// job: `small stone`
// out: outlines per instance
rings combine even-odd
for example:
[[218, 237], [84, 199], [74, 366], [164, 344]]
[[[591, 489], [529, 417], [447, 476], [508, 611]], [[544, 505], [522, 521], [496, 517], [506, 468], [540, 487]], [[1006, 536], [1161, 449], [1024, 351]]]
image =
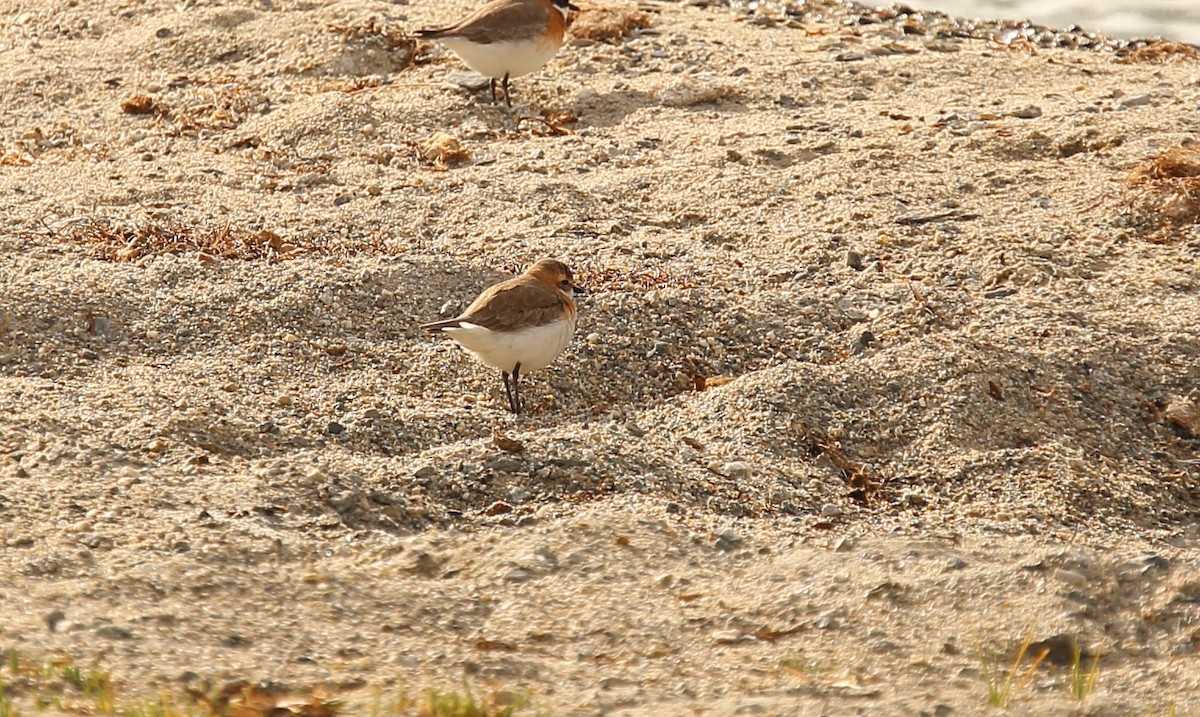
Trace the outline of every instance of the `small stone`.
[[429, 578], [434, 577], [440, 572], [442, 561], [431, 554], [423, 551], [416, 555], [412, 564], [407, 568], [408, 572], [424, 577]]
[[520, 584], [528, 581], [534, 576], [528, 569], [517, 567], [504, 576], [504, 580], [511, 583]]
[[967, 561], [961, 557], [957, 556], [953, 556], [946, 561], [946, 570], [960, 570], [964, 568], [968, 565]]
[[519, 459], [510, 457], [504, 457], [490, 462], [485, 465], [485, 469], [501, 473], [510, 474], [518, 472], [525, 468], [524, 462]]
[[1150, 95], [1143, 94], [1141, 95], [1133, 95], [1126, 97], [1119, 102], [1119, 107], [1123, 109], [1146, 106], [1152, 104], [1152, 99]]
[[746, 480], [752, 477], [752, 469], [743, 461], [732, 461], [724, 464], [721, 468], [720, 473], [730, 478]]
[[821, 509], [821, 515], [824, 517], [836, 517], [841, 515], [842, 511], [840, 507], [833, 503], [825, 503]]
[[479, 91], [490, 86], [490, 79], [474, 72], [460, 71], [452, 71], [446, 77], [447, 81], [470, 91]]
[[65, 613], [60, 610], [54, 610], [45, 616], [44, 620], [49, 631], [53, 633], [59, 632], [59, 627], [66, 619]]
[[341, 424], [335, 421], [336, 422], [329, 422], [326, 427], [326, 432], [330, 435], [339, 435], [345, 432], [346, 428]]
[[1169, 560], [1161, 555], [1154, 554], [1150, 554], [1141, 557], [1139, 560], [1144, 566], [1142, 572], [1146, 572], [1150, 570], [1168, 570], [1170, 566]]
[[938, 40], [933, 40], [925, 43], [926, 49], [936, 52], [949, 53], [958, 53], [961, 49], [960, 45], [954, 42]]
[[112, 541], [108, 538], [94, 533], [84, 532], [76, 537], [76, 541], [88, 548], [95, 549], [107, 549], [113, 547]]
[[530, 496], [529, 490], [519, 486], [511, 489], [506, 494], [506, 500], [511, 503], [516, 504], [520, 504], [526, 502]]
[[343, 194], [336, 197], [333, 201], [333, 206], [341, 206], [346, 204], [352, 201], [352, 196], [345, 194]]
[[414, 477], [420, 479], [431, 478], [438, 474], [435, 468], [429, 465], [426, 465], [421, 467], [414, 472]]
[[134, 635], [129, 629], [114, 625], [107, 625], [96, 629], [95, 634], [99, 637], [112, 640], [128, 640], [133, 639]]
[[487, 516], [493, 516], [510, 513], [512, 512], [513, 508], [511, 504], [501, 501], [496, 501], [483, 509], [483, 514]]
[[1022, 119], [1032, 119], [1041, 117], [1043, 113], [1040, 107], [1033, 105], [1029, 105], [1013, 111], [1010, 116]]
[[847, 266], [856, 271], [862, 271], [864, 268], [863, 259], [863, 255], [852, 249], [847, 251], [845, 259]]
[[1188, 397], [1179, 397], [1171, 400], [1167, 405], [1162, 414], [1167, 423], [1183, 438], [1192, 439], [1200, 437], [1200, 404]]
[[984, 298], [989, 299], [1001, 299], [1018, 293], [1016, 289], [1005, 287], [994, 289], [983, 294]]
[[114, 333], [110, 323], [107, 318], [100, 316], [95, 316], [91, 322], [89, 333], [105, 337], [110, 339], [114, 337]]
[[862, 52], [853, 51], [855, 52], [846, 52], [836, 55], [834, 59], [839, 62], [848, 62], [861, 61], [866, 59], [866, 54]]
[[875, 335], [870, 330], [864, 330], [859, 335], [851, 345], [851, 352], [856, 354], [864, 351], [877, 341]]
[[1070, 585], [1077, 588], [1083, 588], [1087, 586], [1088, 582], [1088, 578], [1081, 573], [1069, 570], [1058, 569], [1054, 574], [1057, 578]]
[[89, 348], [84, 348], [80, 354], [82, 358], [86, 360], [93, 361], [97, 360], [99, 356], [97, 352]]
[[713, 633], [713, 640], [719, 644], [735, 644], [742, 641], [742, 637], [741, 633], [735, 630], [721, 630]]
[[172, 35], [172, 31], [168, 28], [159, 28], [155, 33], [155, 37], [158, 39], [164, 39], [168, 38]]
[[276, 405], [281, 407], [285, 407], [289, 406], [293, 403], [293, 399], [290, 395], [282, 394], [277, 396], [275, 400]]
[[724, 530], [717, 534], [714, 546], [717, 550], [724, 552], [728, 552], [733, 550], [739, 546], [742, 542], [742, 538], [732, 531]]

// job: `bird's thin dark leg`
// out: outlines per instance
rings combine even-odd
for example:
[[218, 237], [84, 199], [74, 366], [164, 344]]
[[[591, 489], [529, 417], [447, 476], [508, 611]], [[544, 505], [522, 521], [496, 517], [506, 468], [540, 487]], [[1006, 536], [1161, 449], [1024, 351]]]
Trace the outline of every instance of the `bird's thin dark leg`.
[[506, 104], [510, 108], [512, 107], [510, 90], [510, 77], [508, 73], [506, 73], [503, 78], [502, 82]]
[[510, 373], [501, 371], [510, 411], [516, 413], [512, 383], [510, 383]]
[[521, 403], [519, 389], [519, 377], [521, 365], [518, 361], [515, 366], [513, 372], [513, 390], [514, 406], [513, 413], [520, 415]]
[[496, 78], [490, 78], [489, 84], [491, 93], [492, 103], [496, 104], [498, 103], [496, 90], [497, 88], [497, 82]]

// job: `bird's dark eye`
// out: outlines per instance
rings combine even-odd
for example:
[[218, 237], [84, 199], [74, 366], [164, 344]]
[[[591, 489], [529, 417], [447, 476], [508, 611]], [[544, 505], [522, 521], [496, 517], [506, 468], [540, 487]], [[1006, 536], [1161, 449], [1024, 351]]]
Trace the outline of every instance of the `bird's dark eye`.
[[568, 279], [563, 279], [560, 283], [560, 287], [566, 289], [571, 287], [571, 281]]

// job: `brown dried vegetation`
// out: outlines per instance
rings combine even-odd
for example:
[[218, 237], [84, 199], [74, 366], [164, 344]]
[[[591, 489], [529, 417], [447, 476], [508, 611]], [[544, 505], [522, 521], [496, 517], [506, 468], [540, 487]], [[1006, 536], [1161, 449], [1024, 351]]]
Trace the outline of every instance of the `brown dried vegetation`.
[[121, 103], [121, 109], [123, 113], [136, 115], [157, 114], [166, 114], [166, 110], [157, 99], [143, 94], [131, 96]]
[[573, 37], [593, 41], [614, 43], [624, 38], [637, 29], [649, 28], [651, 24], [650, 15], [646, 12], [639, 9], [635, 4], [608, 6], [585, 6], [582, 11], [574, 20], [568, 30]]
[[416, 147], [421, 160], [438, 171], [444, 171], [455, 165], [468, 161], [471, 156], [470, 150], [463, 147], [460, 141], [455, 137], [447, 133], [439, 131]]
[[1200, 223], [1200, 151], [1187, 147], [1175, 147], [1145, 160], [1133, 168], [1126, 180], [1127, 194], [1124, 204], [1138, 224], [1156, 230], [1151, 240], [1162, 241], [1170, 238], [1171, 230]]
[[259, 260], [276, 261], [306, 255], [351, 256], [384, 254], [389, 252], [382, 239], [374, 238], [320, 240], [302, 247], [286, 242], [275, 232], [268, 230], [250, 231], [226, 225], [211, 227], [186, 225], [172, 221], [138, 221], [97, 217], [82, 217], [48, 229], [55, 238], [65, 243], [89, 248], [97, 259], [119, 262], [135, 261], [150, 256], [195, 254], [202, 263], [212, 263], [222, 260]]
[[1120, 58], [1118, 62], [1125, 64], [1165, 64], [1178, 61], [1193, 61], [1200, 60], [1200, 50], [1191, 45], [1163, 40], [1155, 41], [1132, 50]]

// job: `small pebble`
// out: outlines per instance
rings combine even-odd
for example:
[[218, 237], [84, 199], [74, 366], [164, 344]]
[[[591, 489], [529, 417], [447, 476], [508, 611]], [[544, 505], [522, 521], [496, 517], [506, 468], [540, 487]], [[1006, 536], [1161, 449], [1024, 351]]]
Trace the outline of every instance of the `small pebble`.
[[99, 637], [112, 640], [128, 640], [133, 639], [134, 635], [129, 629], [114, 625], [107, 625], [96, 629], [95, 634]]
[[1043, 113], [1040, 107], [1033, 105], [1029, 105], [1013, 111], [1011, 114], [1014, 117], [1022, 119], [1032, 119], [1041, 117]]
[[862, 271], [864, 268], [863, 260], [864, 258], [862, 254], [854, 250], [848, 250], [845, 256], [845, 262], [850, 268], [856, 271]]
[[724, 530], [717, 534], [717, 538], [714, 544], [715, 548], [723, 552], [727, 552], [731, 551], [737, 547], [742, 543], [742, 538], [732, 531]]
[[1119, 108], [1126, 109], [1145, 106], [1152, 104], [1152, 97], [1149, 95], [1143, 94], [1141, 95], [1131, 95], [1124, 98], [1119, 102]]
[[744, 461], [732, 461], [724, 464], [719, 472], [730, 478], [747, 480], [751, 478], [752, 474], [751, 468]]

